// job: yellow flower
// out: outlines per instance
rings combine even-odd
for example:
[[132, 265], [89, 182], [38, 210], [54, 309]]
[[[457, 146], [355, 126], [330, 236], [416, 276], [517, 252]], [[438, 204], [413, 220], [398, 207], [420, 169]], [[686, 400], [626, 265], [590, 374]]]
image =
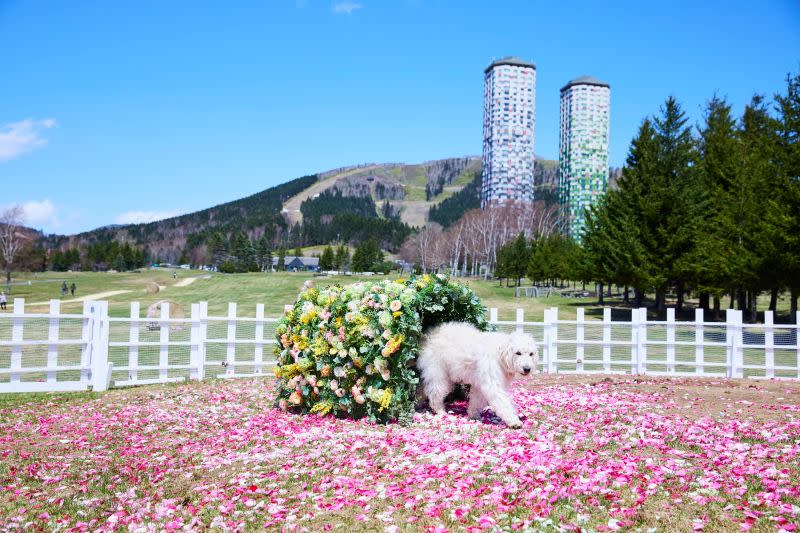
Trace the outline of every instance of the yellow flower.
[[389, 356], [397, 351], [404, 340], [404, 337], [401, 333], [387, 342], [381, 353], [385, 357]]
[[392, 393], [391, 389], [386, 388], [383, 392], [378, 403], [380, 406], [378, 411], [382, 411], [389, 407], [391, 401]]
[[315, 413], [321, 415], [319, 416], [324, 416], [330, 412], [333, 407], [333, 403], [329, 401], [323, 401], [321, 402], [317, 402], [310, 410], [311, 413]]
[[397, 311], [393, 313], [393, 315], [394, 317], [398, 317], [402, 315], [402, 312], [401, 311]]

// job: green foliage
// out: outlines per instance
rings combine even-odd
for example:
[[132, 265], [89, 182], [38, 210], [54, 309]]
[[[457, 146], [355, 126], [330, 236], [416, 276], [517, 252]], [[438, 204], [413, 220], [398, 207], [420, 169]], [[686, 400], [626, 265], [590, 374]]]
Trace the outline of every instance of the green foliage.
[[356, 248], [353, 254], [352, 261], [352, 270], [359, 272], [375, 271], [375, 266], [381, 264], [384, 259], [383, 253], [375, 241], [371, 239], [361, 242]]
[[484, 331], [489, 328], [481, 302], [471, 290], [444, 277], [427, 275], [420, 278], [394, 282], [387, 280], [357, 283], [348, 287], [332, 286], [319, 290], [309, 289], [300, 294], [294, 306], [279, 323], [276, 329], [277, 375], [279, 379], [275, 401], [280, 408], [297, 412], [358, 418], [366, 417], [369, 421], [410, 423], [414, 413], [415, 391], [419, 378], [413, 363], [416, 358], [423, 331], [430, 326], [447, 321], [467, 321]]
[[337, 248], [334, 260], [334, 269], [339, 270], [345, 270], [349, 263], [350, 259], [350, 255], [349, 251], [347, 247], [343, 245], [339, 245]]
[[430, 221], [439, 223], [442, 227], [447, 228], [458, 220], [468, 211], [480, 207], [480, 198], [481, 176], [480, 172], [476, 172], [471, 182], [462, 189], [440, 203], [430, 208], [429, 215]]
[[497, 253], [497, 265], [495, 271], [495, 275], [500, 278], [505, 278], [514, 279], [519, 286], [520, 281], [526, 274], [531, 255], [531, 251], [523, 233], [520, 233], [516, 239], [500, 247]]
[[325, 271], [329, 271], [334, 269], [335, 257], [332, 247], [329, 245], [324, 248], [324, 249], [319, 261], [319, 266], [320, 270]]

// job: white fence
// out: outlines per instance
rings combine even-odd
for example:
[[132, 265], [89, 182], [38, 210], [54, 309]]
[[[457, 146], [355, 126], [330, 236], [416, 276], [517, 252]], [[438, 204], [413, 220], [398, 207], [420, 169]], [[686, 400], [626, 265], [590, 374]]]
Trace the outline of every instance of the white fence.
[[[277, 318], [265, 317], [263, 304], [256, 305], [255, 317], [238, 317], [236, 303], [229, 303], [227, 316], [208, 316], [206, 301], [192, 304], [190, 317], [170, 318], [169, 305], [163, 304], [160, 318], [142, 317], [139, 302], [132, 302], [128, 317], [109, 317], [107, 301], [85, 302], [82, 314], [61, 314], [59, 300], [51, 300], [48, 313], [25, 313], [23, 299], [15, 299], [11, 313], [0, 313], [0, 392], [71, 391], [179, 381], [191, 379], [250, 377], [264, 375], [274, 363], [272, 348]], [[522, 310], [518, 308], [515, 320], [498, 320], [498, 309], [490, 309], [490, 321], [500, 330], [520, 329], [532, 334], [540, 345], [542, 371], [553, 373], [619, 373], [652, 375], [775, 378], [800, 378], [800, 349], [797, 325], [774, 324], [772, 313], [766, 311], [764, 324], [743, 324], [741, 311], [728, 310], [725, 322], [705, 322], [702, 311], [697, 309], [694, 322], [676, 322], [673, 309], [668, 309], [666, 321], [649, 321], [644, 308], [631, 310], [629, 319], [612, 320], [612, 309], [604, 308], [602, 320], [588, 320], [580, 307], [575, 320], [559, 320], [557, 308], [546, 309], [543, 322], [525, 321]]]

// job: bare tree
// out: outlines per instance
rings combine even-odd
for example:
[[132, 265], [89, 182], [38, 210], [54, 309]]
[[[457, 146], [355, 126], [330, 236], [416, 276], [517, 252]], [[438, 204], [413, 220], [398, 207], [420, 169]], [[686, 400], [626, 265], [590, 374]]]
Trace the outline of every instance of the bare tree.
[[27, 239], [27, 237], [23, 231], [24, 217], [24, 212], [23, 207], [17, 204], [6, 209], [0, 213], [0, 254], [2, 256], [6, 270], [6, 278], [8, 291], [10, 294], [11, 269], [17, 254]]

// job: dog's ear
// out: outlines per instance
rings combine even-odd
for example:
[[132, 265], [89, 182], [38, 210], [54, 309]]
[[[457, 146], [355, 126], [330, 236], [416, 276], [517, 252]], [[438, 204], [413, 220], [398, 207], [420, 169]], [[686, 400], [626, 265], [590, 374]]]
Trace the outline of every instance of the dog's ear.
[[513, 334], [509, 334], [501, 345], [499, 357], [499, 361], [504, 371], [509, 372], [513, 372], [514, 370], [515, 343]]

